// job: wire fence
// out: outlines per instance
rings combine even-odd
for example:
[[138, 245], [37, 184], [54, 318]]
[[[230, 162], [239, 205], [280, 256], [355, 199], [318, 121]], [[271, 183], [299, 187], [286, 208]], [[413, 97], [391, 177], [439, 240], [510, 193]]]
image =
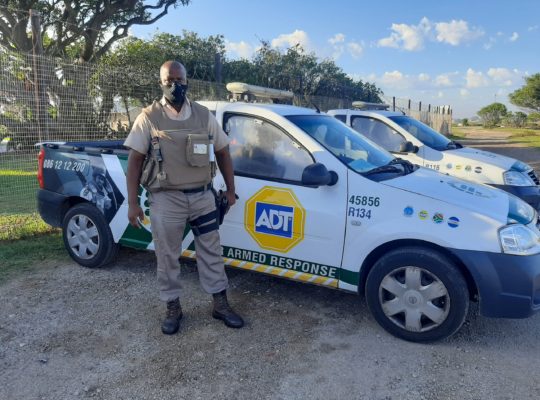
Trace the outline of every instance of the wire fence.
[[[158, 71], [145, 71], [143, 67], [134, 65], [115, 70], [99, 64], [76, 64], [61, 59], [12, 53], [0, 50], [0, 240], [16, 238], [21, 226], [27, 224], [41, 224], [40, 219], [36, 212], [37, 170], [37, 143], [45, 141], [82, 141], [126, 138], [132, 124], [142, 108], [161, 95], [161, 90], [158, 85]], [[393, 107], [423, 121], [444, 132], [443, 125], [450, 127], [451, 113], [441, 113], [441, 108], [432, 107], [422, 110], [422, 106], [407, 100], [384, 97], [385, 101]], [[191, 100], [228, 100], [230, 95], [223, 84], [194, 80], [189, 81], [189, 95]], [[294, 95], [293, 104], [312, 108], [314, 104], [323, 111], [334, 108], [351, 108], [350, 101], [332, 97]]]

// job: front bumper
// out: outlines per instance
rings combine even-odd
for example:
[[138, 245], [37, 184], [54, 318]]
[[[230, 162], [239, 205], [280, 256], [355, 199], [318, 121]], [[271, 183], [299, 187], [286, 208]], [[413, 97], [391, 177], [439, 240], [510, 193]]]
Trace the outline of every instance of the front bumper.
[[480, 314], [487, 317], [516, 318], [526, 318], [540, 310], [540, 254], [529, 256], [522, 256], [467, 250], [459, 250], [453, 249], [454, 254], [459, 257], [474, 278], [479, 293], [480, 309]]
[[532, 206], [536, 210], [540, 210], [540, 186], [521, 186], [499, 185], [491, 185], [493, 186], [515, 195], [523, 200]]

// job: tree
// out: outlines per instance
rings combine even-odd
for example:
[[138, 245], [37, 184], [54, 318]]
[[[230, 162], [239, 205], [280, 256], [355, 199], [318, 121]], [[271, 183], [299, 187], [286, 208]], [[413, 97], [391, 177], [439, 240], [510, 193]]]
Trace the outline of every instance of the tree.
[[30, 52], [32, 49], [32, 40], [28, 33], [29, 10], [33, 9], [40, 12], [42, 20], [42, 30], [44, 54], [56, 57], [64, 57], [75, 52], [81, 62], [95, 60], [106, 54], [114, 43], [128, 35], [129, 28], [135, 25], [148, 25], [154, 23], [167, 14], [170, 7], [189, 4], [190, 0], [156, 0], [150, 1], [132, 0], [5, 0], [0, 8], [0, 45], [11, 51]]
[[540, 72], [525, 78], [526, 84], [521, 88], [513, 92], [509, 96], [510, 102], [515, 105], [526, 109], [530, 111], [540, 111]]
[[493, 103], [484, 107], [477, 112], [478, 116], [482, 119], [484, 127], [494, 127], [500, 123], [502, 117], [504, 117], [507, 113], [507, 109], [505, 105], [501, 103]]
[[534, 112], [527, 115], [527, 122], [531, 125], [535, 125], [539, 123], [540, 121], [540, 112]]

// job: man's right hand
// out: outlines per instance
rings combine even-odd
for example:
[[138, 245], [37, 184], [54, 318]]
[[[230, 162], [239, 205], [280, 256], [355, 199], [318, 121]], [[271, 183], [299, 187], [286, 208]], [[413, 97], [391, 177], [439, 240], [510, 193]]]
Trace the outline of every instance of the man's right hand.
[[139, 205], [129, 205], [128, 210], [128, 216], [129, 222], [133, 227], [140, 228], [140, 221], [143, 221], [145, 217], [144, 213], [142, 209]]

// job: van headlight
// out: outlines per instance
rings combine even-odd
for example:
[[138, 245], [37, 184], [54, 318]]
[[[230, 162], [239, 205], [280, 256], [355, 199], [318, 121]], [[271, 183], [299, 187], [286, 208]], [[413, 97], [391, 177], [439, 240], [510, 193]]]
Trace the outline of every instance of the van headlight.
[[507, 193], [509, 200], [509, 208], [507, 218], [507, 224], [514, 224], [514, 223], [526, 225], [535, 220], [536, 214], [535, 210], [528, 204], [516, 196], [509, 193]]
[[504, 253], [516, 255], [531, 255], [540, 253], [540, 236], [534, 231], [526, 226], [517, 224], [502, 228], [499, 232], [499, 237], [501, 244]]
[[535, 184], [529, 176], [523, 172], [518, 171], [514, 170], [510, 170], [503, 173], [503, 177], [505, 185], [516, 186], [535, 186]]

